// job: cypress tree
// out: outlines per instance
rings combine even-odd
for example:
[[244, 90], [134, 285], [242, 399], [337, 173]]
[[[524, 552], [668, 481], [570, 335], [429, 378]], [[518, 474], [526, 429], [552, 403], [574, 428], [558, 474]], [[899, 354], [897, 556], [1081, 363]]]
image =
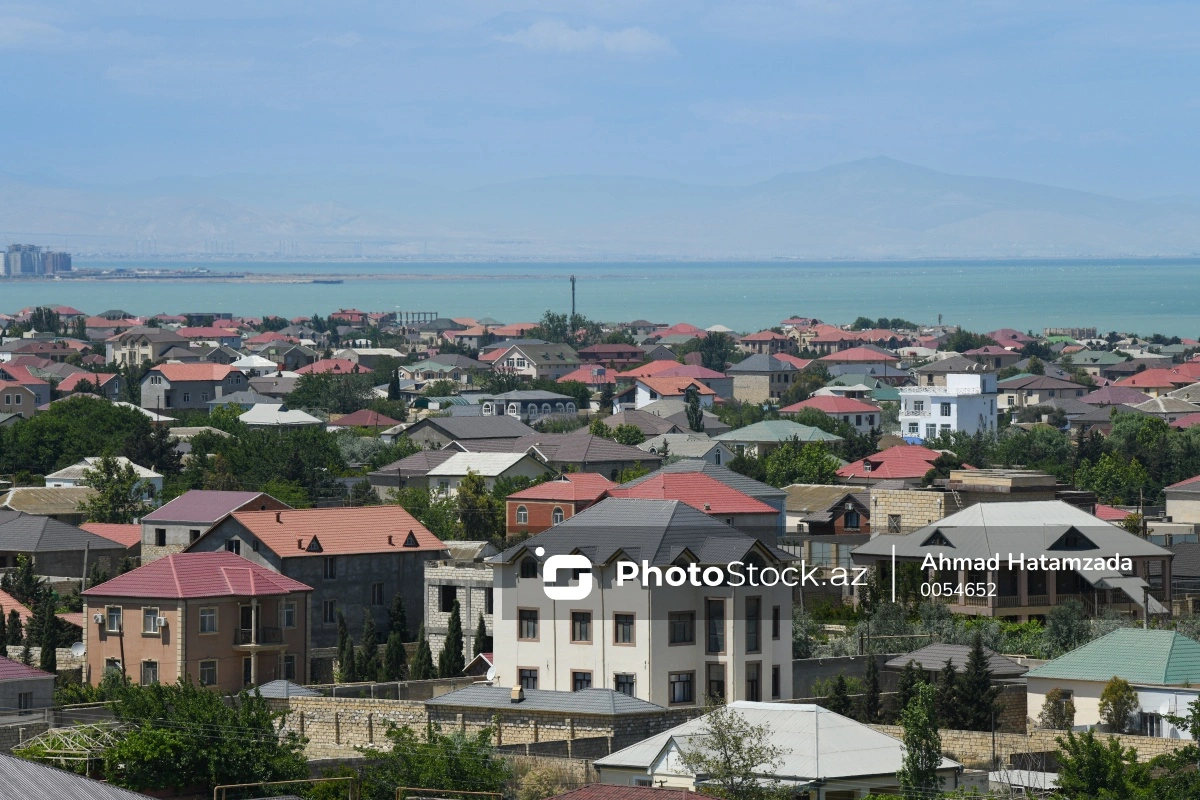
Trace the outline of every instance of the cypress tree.
[[880, 685], [878, 661], [874, 655], [868, 654], [867, 668], [864, 680], [864, 692], [861, 710], [861, 721], [867, 723], [873, 723], [878, 720], [880, 711]]
[[448, 624], [447, 634], [443, 648], [439, 656], [438, 665], [439, 677], [446, 678], [460, 676], [465, 668], [464, 645], [464, 637], [459, 604], [456, 598], [453, 605]]
[[357, 674], [355, 664], [355, 651], [352, 638], [350, 637], [343, 613], [339, 608], [337, 617], [338, 631], [337, 657], [338, 663], [338, 681], [343, 682], [353, 681]]
[[418, 631], [418, 644], [409, 672], [410, 680], [427, 680], [436, 677], [431, 650], [425, 632], [423, 624]]
[[401, 594], [397, 593], [393, 598], [393, 602], [389, 611], [389, 632], [398, 632], [403, 641], [409, 641], [410, 637], [407, 622], [405, 606]]
[[29, 637], [25, 637], [24, 645], [21, 654], [21, 663], [27, 666], [32, 666], [32, 658], [31, 647]]
[[20, 646], [24, 639], [22, 625], [19, 613], [16, 609], [12, 609], [9, 613], [8, 618], [8, 623], [6, 627], [6, 644], [12, 646]]
[[848, 683], [844, 673], [839, 673], [832, 685], [830, 693], [826, 699], [826, 708], [830, 711], [845, 716], [850, 715], [852, 703], [849, 696]]
[[939, 673], [936, 685], [936, 703], [937, 723], [939, 728], [948, 729], [957, 729], [959, 724], [958, 689], [957, 674], [950, 659], [946, 659], [944, 668]]
[[482, 653], [490, 651], [490, 638], [487, 634], [487, 630], [484, 615], [480, 613], [476, 630], [474, 635], [472, 656], [477, 657]]
[[380, 681], [399, 681], [407, 679], [408, 667], [406, 649], [398, 631], [393, 630], [388, 637], [380, 670]]
[[4, 647], [8, 643], [7, 626], [7, 618], [4, 613], [2, 605], [0, 608], [0, 655], [4, 655]]
[[935, 689], [927, 685], [921, 684], [909, 704], [901, 711], [900, 722], [903, 727], [904, 756], [901, 769], [896, 772], [905, 800], [919, 800], [940, 794], [941, 783], [936, 773], [942, 758], [940, 736], [937, 723]]
[[387, 399], [390, 401], [395, 401], [400, 399], [400, 391], [398, 370], [393, 370], [388, 384], [387, 395]]
[[915, 660], [910, 660], [904, 667], [899, 676], [895, 704], [895, 714], [897, 718], [916, 694], [919, 687], [926, 683], [926, 675]]
[[361, 653], [356, 662], [356, 669], [357, 679], [363, 681], [374, 681], [378, 679], [380, 669], [379, 642], [374, 617], [370, 610], [365, 610]]
[[1000, 688], [992, 686], [992, 674], [988, 664], [987, 654], [983, 647], [980, 633], [976, 632], [973, 638], [971, 648], [965, 668], [958, 680], [959, 709], [960, 719], [963, 729], [977, 731], [987, 731], [991, 729], [993, 713], [995, 712]]

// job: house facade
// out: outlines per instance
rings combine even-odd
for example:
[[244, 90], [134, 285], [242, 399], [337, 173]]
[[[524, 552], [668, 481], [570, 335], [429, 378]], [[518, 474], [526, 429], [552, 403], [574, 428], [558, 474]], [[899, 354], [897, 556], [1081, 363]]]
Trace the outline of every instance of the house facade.
[[899, 414], [900, 429], [903, 436], [925, 440], [935, 438], [942, 433], [961, 431], [971, 434], [996, 429], [997, 402], [995, 374], [952, 374], [945, 375], [946, 386], [900, 387], [901, 403]]
[[216, 524], [235, 511], [257, 510], [262, 511], [291, 509], [287, 505], [265, 493], [232, 491], [190, 490], [146, 515], [140, 521], [142, 533], [142, 563], [147, 563], [171, 554], [181, 552], [211, 529]]
[[157, 411], [175, 408], [207, 410], [209, 401], [247, 389], [249, 385], [247, 375], [227, 365], [204, 363], [188, 364], [166, 363], [152, 368], [141, 381], [141, 408]]
[[582, 362], [575, 350], [568, 345], [543, 343], [515, 345], [511, 347], [494, 363], [493, 369], [503, 369], [519, 375], [535, 379], [545, 378], [556, 380], [578, 368]]

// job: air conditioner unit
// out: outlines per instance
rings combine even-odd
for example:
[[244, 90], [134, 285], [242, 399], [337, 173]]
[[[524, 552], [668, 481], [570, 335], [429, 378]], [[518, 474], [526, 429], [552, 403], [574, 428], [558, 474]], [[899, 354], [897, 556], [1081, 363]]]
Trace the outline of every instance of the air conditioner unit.
[[846, 502], [848, 503], [845, 503], [845, 510], [848, 511], [853, 511], [854, 509], [854, 503], [850, 502]]
[[101, 625], [104, 621], [104, 615], [101, 613], [95, 613], [93, 616], [93, 622]]
[[167, 625], [168, 619], [164, 616], [158, 616], [155, 620], [157, 626], [161, 627]]

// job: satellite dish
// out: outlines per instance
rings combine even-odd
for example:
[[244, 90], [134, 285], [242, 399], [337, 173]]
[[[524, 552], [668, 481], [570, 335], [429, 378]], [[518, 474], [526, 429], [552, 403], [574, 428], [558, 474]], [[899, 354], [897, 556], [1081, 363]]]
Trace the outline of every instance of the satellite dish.
[[70, 650], [71, 654], [75, 657], [82, 657], [86, 651], [86, 645], [82, 642], [77, 642], [71, 645]]
[[496, 668], [493, 666], [488, 669], [486, 675], [486, 679], [489, 681], [494, 682], [498, 674]]

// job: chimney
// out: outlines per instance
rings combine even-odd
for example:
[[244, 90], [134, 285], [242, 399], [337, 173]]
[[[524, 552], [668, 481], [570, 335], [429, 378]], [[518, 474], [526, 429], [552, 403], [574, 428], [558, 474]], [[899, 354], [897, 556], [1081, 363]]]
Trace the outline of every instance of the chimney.
[[706, 502], [705, 504], [704, 502], [704, 510], [706, 511], [710, 511], [711, 507], [710, 503]]
[[389, 534], [387, 538], [388, 540], [388, 545], [390, 546], [394, 546], [393, 535]]
[[510, 703], [517, 704], [523, 702], [525, 698], [523, 688], [519, 685], [512, 686], [510, 697]]
[[281, 515], [282, 517], [281, 511], [276, 511], [275, 515], [277, 524], [281, 524], [282, 522]]
[[303, 550], [303, 541], [300, 537], [297, 540], [297, 548]]

